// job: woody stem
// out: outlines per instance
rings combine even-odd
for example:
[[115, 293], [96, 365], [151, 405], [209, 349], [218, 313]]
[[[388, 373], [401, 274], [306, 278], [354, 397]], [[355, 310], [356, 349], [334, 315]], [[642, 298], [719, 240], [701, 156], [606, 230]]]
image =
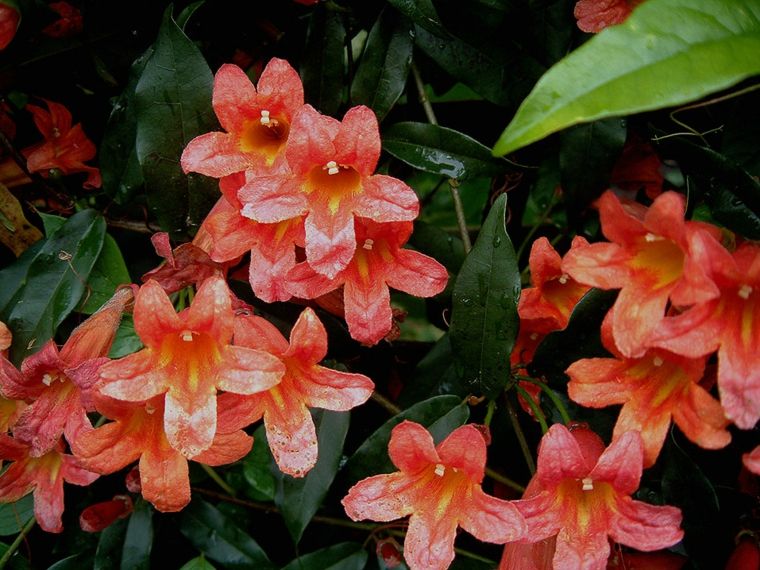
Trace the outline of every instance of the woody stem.
[[[468, 231], [462, 203], [458, 188], [460, 184], [456, 178], [450, 178], [448, 181], [451, 194], [454, 205], [455, 213], [460, 234], [464, 247], [465, 253], [469, 253], [471, 249], [471, 242]], [[419, 97], [419, 99], [429, 123], [433, 125], [439, 125], [431, 104], [425, 92], [424, 84], [418, 69], [414, 63], [411, 63], [411, 70]]]

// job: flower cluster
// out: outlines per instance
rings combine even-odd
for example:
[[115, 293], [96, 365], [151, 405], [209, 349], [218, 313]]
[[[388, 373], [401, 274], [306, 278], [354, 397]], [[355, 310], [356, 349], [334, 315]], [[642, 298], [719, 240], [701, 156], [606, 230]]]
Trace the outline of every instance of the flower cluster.
[[212, 104], [224, 132], [211, 132], [195, 138], [187, 146], [180, 161], [185, 172], [196, 172], [219, 179], [222, 197], [201, 228], [209, 237], [208, 252], [212, 260], [223, 264], [250, 252], [249, 280], [254, 293], [265, 302], [285, 301], [294, 296], [310, 300], [342, 288], [345, 316], [351, 336], [364, 344], [375, 344], [391, 331], [392, 322], [389, 287], [427, 298], [443, 291], [449, 276], [444, 267], [430, 257], [404, 248], [419, 210], [418, 198], [411, 188], [396, 178], [374, 173], [380, 156], [379, 126], [373, 111], [363, 105], [351, 108], [340, 121], [321, 114], [304, 101], [302, 84], [296, 71], [285, 61], [275, 58], [268, 63], [255, 87], [239, 67], [227, 63], [216, 72]]

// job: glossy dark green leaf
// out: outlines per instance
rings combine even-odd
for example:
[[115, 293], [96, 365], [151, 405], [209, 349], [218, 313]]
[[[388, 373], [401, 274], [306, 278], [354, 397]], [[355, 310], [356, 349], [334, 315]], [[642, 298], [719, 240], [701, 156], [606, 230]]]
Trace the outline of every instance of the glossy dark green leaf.
[[521, 289], [520, 277], [515, 252], [505, 226], [507, 195], [503, 194], [494, 203], [472, 249], [465, 260], [454, 285], [452, 303], [450, 339], [458, 374], [472, 391], [494, 398], [509, 381], [510, 362], [509, 358], [519, 327], [517, 307]]
[[116, 336], [109, 352], [109, 357], [115, 359], [135, 352], [141, 349], [143, 346], [142, 342], [135, 332], [133, 320], [131, 315], [124, 315], [117, 330]]
[[87, 553], [78, 553], [66, 557], [47, 567], [47, 570], [80, 570], [83, 568], [88, 566], [91, 559]]
[[13, 331], [14, 342], [11, 348], [11, 360], [18, 364], [29, 353], [37, 350], [51, 338], [62, 321], [77, 305], [85, 290], [85, 286], [91, 271], [102, 249], [105, 233], [105, 220], [94, 210], [85, 210], [71, 217], [45, 241], [29, 266], [24, 286], [4, 308], [3, 319]]
[[532, 186], [523, 212], [521, 222], [524, 227], [530, 227], [550, 223], [563, 227], [565, 217], [557, 212], [552, 213], [547, 217], [546, 212], [557, 200], [561, 190], [559, 160], [557, 155], [553, 153], [542, 161], [539, 166], [535, 182]]
[[99, 151], [99, 163], [104, 191], [120, 204], [127, 204], [144, 182], [142, 170], [138, 159], [136, 146], [137, 126], [137, 117], [135, 101], [135, 90], [138, 82], [153, 51], [152, 47], [133, 62], [127, 83], [122, 92], [114, 101]]
[[347, 412], [334, 412], [323, 410], [316, 410], [313, 414], [316, 423], [319, 449], [318, 460], [314, 468], [302, 478], [296, 478], [280, 473], [276, 476], [278, 484], [275, 502], [280, 509], [293, 541], [297, 544], [300, 540], [306, 527], [320, 506], [337, 473], [342, 455], [343, 446], [351, 415]]
[[29, 520], [34, 517], [33, 502], [33, 496], [30, 494], [14, 502], [0, 505], [0, 536], [18, 535]]
[[253, 498], [260, 501], [272, 501], [275, 496], [277, 482], [270, 468], [272, 456], [267, 444], [264, 425], [261, 425], [253, 434], [254, 444], [250, 452], [242, 461], [242, 466], [244, 479], [247, 484], [246, 492]]
[[140, 499], [135, 502], [134, 509], [129, 518], [123, 544], [120, 566], [121, 570], [135, 570], [152, 568], [150, 559], [154, 536], [153, 521], [153, 507], [146, 500]]
[[450, 394], [465, 398], [470, 392], [460, 379], [454, 365], [449, 333], [446, 333], [437, 341], [426, 355], [418, 362], [413, 375], [414, 381], [407, 383], [399, 397], [399, 404], [406, 408], [437, 395]]
[[90, 314], [96, 311], [113, 296], [118, 286], [133, 283], [118, 245], [110, 235], [106, 234], [101, 252], [90, 274], [87, 285], [86, 301], [78, 309], [82, 313]]
[[181, 512], [180, 525], [180, 532], [200, 551], [208, 558], [227, 568], [246, 569], [253, 568], [268, 570], [275, 568], [265, 553], [254, 539], [244, 530], [237, 526], [233, 520], [222, 513], [212, 505], [200, 499], [195, 499]]
[[455, 130], [426, 123], [404, 122], [394, 124], [383, 132], [382, 140], [384, 149], [397, 158], [416, 168], [431, 173], [458, 179], [495, 176], [504, 172], [506, 162], [492, 157], [488, 148], [470, 137]]
[[671, 439], [663, 451], [664, 465], [662, 479], [662, 492], [665, 503], [680, 508], [683, 514], [682, 528], [685, 532], [683, 544], [694, 567], [705, 570], [720, 567], [720, 549], [714, 547], [715, 537], [720, 535], [720, 507], [714, 487], [697, 464]]
[[560, 136], [560, 152], [559, 157], [562, 188], [566, 195], [567, 204], [576, 212], [583, 209], [602, 193], [609, 185], [610, 174], [622, 151], [626, 138], [626, 120], [611, 118], [573, 127], [562, 132]]
[[459, 270], [465, 258], [464, 246], [460, 238], [445, 231], [434, 225], [417, 220], [414, 224], [414, 230], [408, 243], [421, 252], [434, 258], [448, 269], [451, 273], [456, 274]]
[[498, 105], [515, 107], [526, 95], [544, 70], [529, 54], [522, 54], [505, 58], [505, 52], [501, 51], [486, 53], [457, 38], [451, 37], [445, 40], [417, 26], [415, 34], [415, 44], [449, 74], [463, 83], [488, 100]]
[[431, 0], [388, 0], [391, 5], [417, 25], [441, 38], [447, 38], [449, 35], [440, 22], [439, 17]]
[[25, 250], [17, 260], [0, 271], [0, 283], [2, 283], [2, 287], [0, 287], [0, 319], [6, 319], [9, 311], [9, 306], [14, 298], [21, 290], [26, 282], [26, 277], [30, 266], [33, 261], [46, 242], [44, 240], [40, 240]]
[[[430, 427], [442, 418], [453, 412], [452, 416], [445, 422], [453, 428], [463, 424], [468, 418], [469, 410], [460, 397], [449, 395], [440, 395], [418, 403], [403, 411], [387, 421], [371, 435], [367, 438], [346, 463], [345, 470], [349, 481], [353, 483], [368, 476], [379, 473], [389, 473], [396, 470], [388, 455], [388, 445], [392, 429], [398, 424], [405, 420], [414, 421], [426, 427]], [[443, 428], [445, 424], [438, 424]]]
[[363, 570], [366, 564], [368, 557], [367, 551], [358, 543], [345, 542], [339, 544], [333, 545], [305, 555], [300, 556], [292, 561], [282, 568], [282, 570], [307, 570], [311, 569], [330, 570]]
[[345, 92], [344, 81], [345, 71], [344, 62], [346, 33], [341, 15], [337, 11], [329, 10], [321, 2], [312, 12], [307, 34], [304, 58], [300, 70], [307, 102], [326, 115], [335, 116], [340, 108]]
[[698, 3], [688, 0], [647, 0], [623, 23], [605, 30], [553, 66], [537, 83], [493, 148], [494, 155], [502, 156], [574, 124], [672, 106], [690, 101], [727, 87], [760, 72], [760, 58], [755, 56], [760, 50], [760, 5], [739, 0], [703, 0]]
[[407, 20], [401, 17], [394, 11], [386, 9], [381, 14], [369, 33], [363, 54], [360, 60], [351, 87], [351, 99], [354, 104], [364, 104], [373, 109], [380, 122], [391, 109], [404, 91], [412, 59], [413, 45], [413, 31]]
[[126, 534], [128, 523], [128, 519], [121, 519], [114, 522], [101, 532], [98, 542], [93, 563], [93, 570], [115, 570], [120, 567], [122, 553], [124, 540]]
[[183, 565], [179, 570], [215, 570], [215, 567], [211, 563], [207, 561], [203, 555], [197, 557], [192, 559]]
[[135, 89], [135, 102], [137, 122], [136, 148], [145, 183], [149, 206], [156, 216], [162, 228], [175, 236], [193, 233], [218, 197], [217, 180], [195, 174], [184, 175], [179, 163], [182, 152], [189, 141], [198, 135], [219, 129], [211, 105], [213, 76], [199, 49], [182, 31], [173, 20], [170, 5], [165, 12], [156, 42]]

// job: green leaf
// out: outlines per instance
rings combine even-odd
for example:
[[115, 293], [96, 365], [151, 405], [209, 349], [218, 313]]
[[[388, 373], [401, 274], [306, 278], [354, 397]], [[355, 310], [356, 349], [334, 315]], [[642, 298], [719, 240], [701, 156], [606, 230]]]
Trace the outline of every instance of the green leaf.
[[363, 570], [366, 564], [368, 557], [367, 551], [358, 543], [344, 542], [298, 557], [282, 568], [282, 570], [308, 570], [312, 569], [327, 570]]
[[180, 522], [180, 532], [199, 550], [208, 558], [220, 564], [226, 568], [269, 570], [275, 568], [259, 545], [246, 531], [237, 526], [233, 520], [223, 514], [211, 504], [199, 499], [194, 499], [182, 512]]
[[150, 559], [154, 536], [153, 525], [153, 508], [147, 501], [140, 499], [135, 502], [134, 510], [130, 516], [128, 523], [123, 545], [120, 567], [123, 570], [147, 569], [151, 568]]
[[114, 101], [99, 150], [99, 164], [102, 176], [103, 190], [119, 204], [127, 204], [144, 183], [142, 169], [138, 159], [136, 146], [137, 128], [137, 116], [135, 98], [135, 89], [149, 59], [153, 52], [152, 46], [132, 63], [126, 87]]
[[562, 189], [566, 192], [566, 203], [576, 211], [582, 210], [608, 187], [611, 172], [622, 151], [626, 138], [627, 129], [625, 119], [607, 119], [573, 127], [562, 132], [560, 136], [560, 152], [559, 157]]
[[370, 31], [364, 51], [357, 68], [351, 87], [351, 99], [354, 104], [363, 104], [372, 108], [380, 123], [391, 109], [404, 91], [412, 59], [413, 45], [413, 31], [407, 21], [391, 10], [384, 10]]
[[392, 429], [404, 420], [414, 421], [428, 428], [444, 417], [448, 416], [448, 420], [438, 426], [455, 428], [466, 422], [469, 415], [469, 410], [460, 397], [449, 395], [440, 395], [418, 403], [403, 411], [387, 421], [371, 435], [367, 438], [346, 463], [345, 469], [349, 482], [353, 483], [368, 476], [380, 473], [389, 473], [396, 470], [388, 455], [388, 445]]
[[121, 519], [114, 522], [101, 532], [98, 542], [93, 563], [93, 570], [115, 570], [120, 567], [123, 546], [128, 524], [128, 519]]
[[489, 177], [499, 175], [505, 171], [506, 162], [492, 157], [488, 148], [470, 137], [455, 130], [426, 123], [402, 122], [391, 126], [383, 133], [382, 140], [384, 150], [406, 163], [418, 169], [438, 175], [461, 179], [483, 176]]
[[90, 274], [86, 300], [79, 311], [86, 314], [91, 314], [96, 311], [112, 297], [118, 286], [133, 283], [118, 245], [110, 235], [106, 234], [104, 238], [103, 247], [99, 256]]
[[472, 390], [482, 393], [490, 398], [495, 397], [510, 379], [510, 355], [519, 327], [517, 305], [521, 290], [520, 276], [514, 249], [506, 231], [505, 222], [507, 196], [503, 193], [493, 205], [473, 247], [466, 259], [455, 282], [453, 291], [450, 338], [458, 374]]
[[419, 26], [441, 38], [448, 38], [449, 35], [443, 27], [434, 6], [430, 0], [388, 0], [391, 5]]
[[207, 561], [203, 555], [197, 557], [192, 559], [183, 565], [179, 570], [215, 570], [215, 568], [212, 564]]
[[48, 214], [43, 212], [39, 212], [39, 215], [43, 223], [43, 227], [46, 237], [49, 237], [65, 223], [66, 219], [65, 217], [56, 215]]
[[134, 329], [134, 323], [131, 315], [124, 315], [117, 330], [115, 339], [109, 352], [109, 357], [115, 359], [139, 351], [143, 346], [142, 341], [137, 335]]
[[89, 555], [86, 553], [78, 553], [66, 557], [56, 562], [48, 567], [47, 570], [78, 570], [89, 565], [90, 559]]
[[436, 62], [443, 70], [469, 87], [489, 101], [498, 105], [515, 107], [527, 94], [545, 68], [525, 53], [505, 59], [502, 51], [486, 53], [459, 39], [452, 36], [445, 40], [417, 26], [415, 34], [415, 43], [425, 54]]
[[739, 0], [647, 0], [623, 23], [604, 30], [551, 68], [537, 83], [495, 145], [493, 154], [502, 156], [574, 124], [667, 107], [687, 102], [728, 87], [760, 71], [760, 5]]
[[449, 334], [447, 333], [437, 340], [430, 350], [418, 363], [414, 371], [414, 382], [406, 383], [399, 399], [399, 404], [406, 407], [435, 395], [452, 394], [464, 398], [471, 392], [461, 381], [455, 369]]
[[0, 288], [0, 318], [7, 318], [11, 301], [17, 296], [24, 286], [26, 282], [26, 278], [29, 268], [46, 241], [40, 240], [25, 250], [19, 258], [14, 262], [0, 271], [0, 281], [3, 285]]
[[137, 122], [136, 148], [144, 179], [150, 209], [155, 213], [162, 228], [174, 236], [183, 236], [186, 232], [193, 234], [218, 197], [217, 180], [196, 174], [184, 175], [179, 162], [183, 149], [195, 136], [215, 130], [218, 126], [212, 112], [211, 102], [213, 83], [213, 76], [200, 51], [172, 20], [171, 5], [166, 8], [156, 42], [135, 89], [135, 102]]
[[715, 537], [721, 536], [720, 508], [715, 490], [712, 484], [699, 467], [673, 440], [671, 435], [664, 451], [664, 465], [662, 479], [663, 498], [666, 503], [680, 508], [683, 514], [682, 527], [685, 531], [683, 543], [691, 561], [696, 569], [708, 569], [721, 567], [720, 549], [714, 547]]
[[350, 421], [350, 414], [346, 412], [333, 412], [325, 410], [315, 410], [313, 414], [317, 430], [319, 450], [317, 464], [302, 478], [296, 478], [277, 472], [278, 487], [275, 502], [281, 511], [287, 527], [295, 544], [299, 542], [306, 527], [320, 506], [337, 472], [342, 455], [343, 445]]
[[414, 223], [414, 230], [409, 242], [414, 248], [434, 258], [446, 267], [452, 273], [456, 275], [465, 259], [464, 247], [461, 238], [454, 236], [434, 225], [417, 220]]
[[51, 338], [62, 321], [77, 305], [85, 290], [85, 285], [102, 248], [105, 234], [105, 221], [95, 210], [85, 210], [71, 217], [47, 239], [31, 263], [26, 275], [25, 284], [4, 309], [2, 316], [15, 335], [11, 349], [11, 360], [17, 364], [28, 354], [38, 349]]
[[346, 31], [340, 14], [328, 8], [321, 2], [312, 12], [307, 34], [305, 52], [301, 72], [306, 101], [326, 115], [335, 116], [342, 104], [344, 92], [344, 64]]
[[21, 531], [28, 521], [34, 517], [33, 502], [33, 496], [29, 494], [15, 502], [0, 505], [0, 536], [5, 536], [16, 535]]
[[264, 425], [262, 425], [253, 433], [254, 445], [246, 457], [242, 460], [244, 481], [248, 484], [247, 492], [256, 500], [263, 501], [270, 501], [274, 500], [277, 482], [270, 468], [272, 456], [266, 442]]

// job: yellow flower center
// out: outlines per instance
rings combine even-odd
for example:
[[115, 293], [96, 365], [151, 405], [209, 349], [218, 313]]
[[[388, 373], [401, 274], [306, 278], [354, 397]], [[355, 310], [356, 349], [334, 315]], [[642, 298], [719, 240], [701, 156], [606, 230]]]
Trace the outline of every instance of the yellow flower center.
[[361, 177], [357, 171], [352, 168], [337, 163], [331, 160], [321, 167], [316, 167], [309, 173], [305, 190], [309, 193], [316, 192], [320, 201], [324, 200], [331, 213], [337, 212], [342, 199], [352, 196], [361, 192]]
[[252, 152], [264, 154], [270, 165], [283, 148], [289, 134], [289, 124], [281, 117], [272, 116], [268, 110], [261, 110], [261, 115], [258, 120], [248, 121], [245, 125], [240, 137], [240, 147], [243, 152]]

